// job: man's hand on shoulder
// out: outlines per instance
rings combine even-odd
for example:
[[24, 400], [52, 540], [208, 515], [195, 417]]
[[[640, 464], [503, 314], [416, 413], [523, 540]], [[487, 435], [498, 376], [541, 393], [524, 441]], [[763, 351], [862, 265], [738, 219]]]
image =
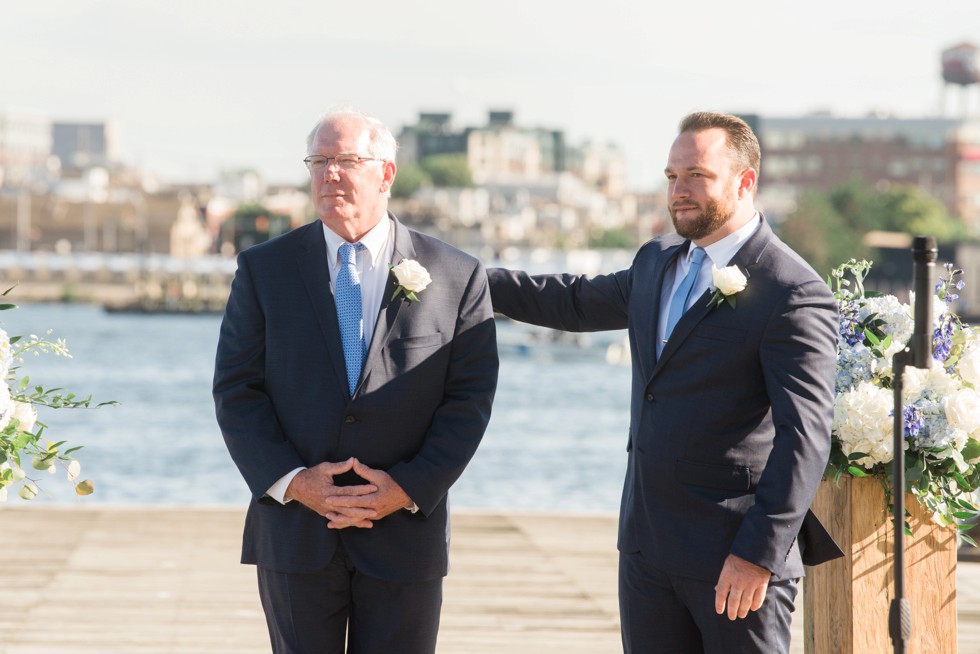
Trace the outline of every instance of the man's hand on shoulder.
[[772, 573], [767, 569], [752, 563], [733, 554], [729, 554], [725, 561], [716, 586], [715, 610], [720, 615], [724, 613], [727, 605], [727, 614], [730, 620], [746, 617], [750, 610], [755, 611], [761, 607], [765, 599], [766, 592]]
[[324, 462], [298, 473], [291, 481], [286, 490], [286, 497], [298, 501], [330, 520], [332, 525], [337, 520], [336, 526], [370, 528], [372, 525], [370, 517], [373, 513], [371, 509], [365, 508], [358, 498], [369, 494], [376, 493], [378, 488], [372, 484], [345, 486], [337, 486], [334, 482], [335, 477], [354, 468], [355, 459], [351, 458], [346, 461], [337, 463]]

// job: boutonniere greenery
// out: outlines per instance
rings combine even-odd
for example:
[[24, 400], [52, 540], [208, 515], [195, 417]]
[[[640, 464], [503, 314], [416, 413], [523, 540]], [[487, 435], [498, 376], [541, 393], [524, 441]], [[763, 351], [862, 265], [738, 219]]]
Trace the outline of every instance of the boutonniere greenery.
[[402, 293], [408, 301], [420, 302], [417, 294], [425, 290], [432, 280], [426, 268], [414, 260], [405, 259], [390, 268], [395, 277], [398, 285], [391, 299], [393, 300]]
[[724, 302], [735, 308], [736, 304], [736, 295], [745, 289], [747, 285], [747, 278], [735, 265], [719, 269], [712, 264], [712, 277], [715, 290], [709, 301], [709, 307], [719, 306]]

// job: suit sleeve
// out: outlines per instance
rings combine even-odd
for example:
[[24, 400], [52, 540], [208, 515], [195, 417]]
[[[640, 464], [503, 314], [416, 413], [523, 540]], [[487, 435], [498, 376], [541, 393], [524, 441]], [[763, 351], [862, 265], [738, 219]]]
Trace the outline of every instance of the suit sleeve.
[[228, 449], [254, 497], [260, 500], [272, 485], [285, 474], [305, 464], [293, 446], [284, 436], [271, 400], [265, 390], [265, 317], [256, 295], [248, 260], [244, 253], [238, 256], [238, 265], [219, 335], [213, 383], [213, 392], [217, 420]]
[[413, 459], [395, 465], [388, 472], [426, 516], [434, 511], [474, 454], [488, 425], [498, 374], [498, 361], [495, 327], [486, 273], [482, 265], [477, 264], [469, 280], [461, 300], [452, 344], [449, 368], [446, 373], [444, 398], [433, 417], [422, 447]]
[[818, 280], [795, 287], [769, 320], [759, 353], [770, 403], [775, 433], [773, 447], [756, 489], [755, 505], [748, 511], [734, 541], [731, 551], [738, 556], [775, 572], [781, 568], [796, 537], [823, 475], [830, 452], [837, 336], [837, 309], [835, 300], [826, 285]]
[[592, 278], [573, 275], [547, 275], [531, 276], [524, 272], [497, 268], [487, 271], [494, 310], [515, 320], [565, 331], [578, 332], [623, 329], [627, 327], [629, 291], [631, 282], [632, 269]]

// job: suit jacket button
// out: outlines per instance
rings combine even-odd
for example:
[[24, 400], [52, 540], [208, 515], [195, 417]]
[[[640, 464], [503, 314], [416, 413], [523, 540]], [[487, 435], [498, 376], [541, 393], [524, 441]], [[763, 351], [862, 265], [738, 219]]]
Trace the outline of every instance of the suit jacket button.
[[345, 423], [346, 423], [350, 424], [355, 422], [356, 420], [354, 416], [352, 415], [347, 415], [345, 418]]
[[654, 401], [654, 396], [652, 393], [648, 393], [645, 398], [647, 403], [653, 403]]

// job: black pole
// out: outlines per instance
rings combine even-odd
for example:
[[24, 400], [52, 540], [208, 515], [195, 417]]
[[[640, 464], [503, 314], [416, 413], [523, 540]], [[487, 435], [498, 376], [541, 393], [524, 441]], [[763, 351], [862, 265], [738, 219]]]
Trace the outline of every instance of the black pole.
[[910, 603], [905, 596], [904, 579], [905, 574], [904, 547], [905, 486], [903, 376], [906, 367], [929, 368], [932, 360], [932, 318], [931, 313], [933, 286], [933, 272], [938, 254], [934, 237], [916, 236], [912, 249], [914, 262], [913, 285], [915, 294], [914, 329], [908, 347], [893, 356], [894, 415], [893, 420], [893, 493], [894, 564], [895, 596], [890, 607], [889, 620], [889, 631], [893, 642], [895, 654], [906, 654], [912, 628]]

